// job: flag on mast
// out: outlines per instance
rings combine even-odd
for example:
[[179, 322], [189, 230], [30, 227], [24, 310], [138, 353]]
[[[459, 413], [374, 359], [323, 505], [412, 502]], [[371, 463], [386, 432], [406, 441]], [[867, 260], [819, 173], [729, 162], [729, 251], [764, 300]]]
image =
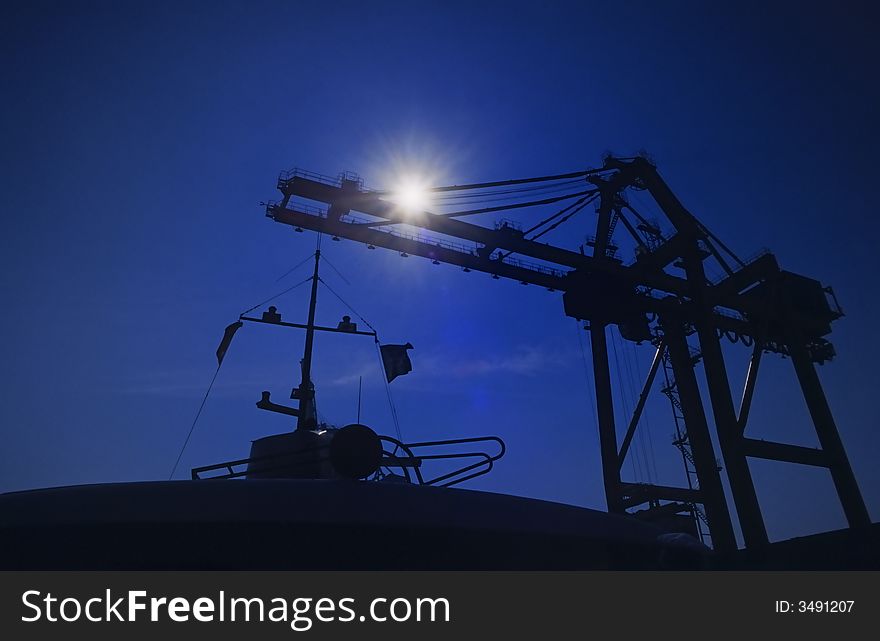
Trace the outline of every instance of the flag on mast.
[[389, 383], [398, 376], [406, 374], [412, 371], [412, 364], [408, 355], [407, 350], [414, 348], [409, 342], [404, 345], [380, 345], [380, 351], [387, 380]]
[[230, 345], [234, 335], [238, 329], [242, 327], [243, 323], [241, 321], [237, 321], [227, 326], [222, 339], [216, 353], [219, 367]]

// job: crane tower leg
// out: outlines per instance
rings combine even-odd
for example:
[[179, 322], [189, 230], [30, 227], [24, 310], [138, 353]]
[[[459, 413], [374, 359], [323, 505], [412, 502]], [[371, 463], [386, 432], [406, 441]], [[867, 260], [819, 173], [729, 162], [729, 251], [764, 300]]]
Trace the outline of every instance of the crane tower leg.
[[849, 462], [817, 373], [806, 348], [801, 346], [791, 346], [791, 356], [799, 382], [822, 448], [828, 458], [828, 466], [845, 515], [850, 527], [861, 528], [870, 526], [871, 520]]
[[717, 465], [704, 409], [693, 366], [692, 359], [683, 328], [680, 324], [674, 321], [670, 323], [664, 323], [664, 335], [668, 345], [669, 355], [677, 385], [689, 442], [692, 450], [698, 479], [714, 548], [721, 553], [730, 553], [738, 549], [727, 504]]
[[624, 513], [621, 494], [618, 452], [607, 345], [606, 325], [591, 321], [590, 327], [591, 347], [598, 419], [598, 425], [604, 484], [608, 511], [614, 513]]
[[705, 374], [720, 447], [724, 461], [732, 495], [744, 541], [746, 547], [759, 547], [768, 544], [768, 537], [750, 470], [742, 445], [743, 438], [733, 403], [727, 373], [719, 340], [711, 326], [700, 322], [698, 330]]

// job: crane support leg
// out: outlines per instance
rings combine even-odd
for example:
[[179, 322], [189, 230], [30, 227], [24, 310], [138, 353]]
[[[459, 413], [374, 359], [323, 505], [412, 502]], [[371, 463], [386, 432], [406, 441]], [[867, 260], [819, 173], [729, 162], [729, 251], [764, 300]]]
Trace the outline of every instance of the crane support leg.
[[768, 544], [768, 538], [744, 448], [742, 433], [734, 406], [720, 342], [712, 326], [702, 322], [698, 327], [704, 369], [720, 447], [724, 461], [732, 495], [746, 547], [758, 547]]
[[704, 409], [688, 345], [682, 326], [674, 321], [664, 324], [665, 337], [682, 407], [688, 438], [693, 452], [696, 471], [700, 486], [714, 548], [721, 553], [730, 553], [738, 549], [723, 488], [717, 465]]
[[622, 514], [625, 510], [622, 502], [617, 443], [607, 345], [606, 326], [597, 322], [591, 322], [590, 327], [591, 348], [597, 407], [600, 449], [607, 506], [609, 512]]
[[828, 466], [845, 515], [850, 527], [861, 528], [870, 526], [871, 520], [843, 446], [832, 414], [813, 363], [805, 347], [792, 345], [790, 349], [793, 364], [821, 446], [827, 458]]

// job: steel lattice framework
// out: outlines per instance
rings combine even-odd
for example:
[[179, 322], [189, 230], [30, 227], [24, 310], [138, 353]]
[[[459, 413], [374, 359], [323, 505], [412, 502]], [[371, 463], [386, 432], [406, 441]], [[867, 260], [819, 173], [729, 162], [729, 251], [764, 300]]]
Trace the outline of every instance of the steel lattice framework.
[[[744, 263], [683, 206], [648, 159], [607, 157], [601, 168], [551, 176], [432, 188], [429, 192], [448, 207], [479, 203], [481, 207], [439, 213], [406, 211], [388, 192], [367, 190], [357, 176], [345, 174], [330, 178], [298, 170], [282, 173], [277, 184], [284, 198], [267, 206], [267, 217], [300, 230], [306, 229], [432, 260], [561, 292], [566, 315], [586, 321], [590, 336], [605, 494], [609, 511], [619, 513], [645, 505], [645, 511], [705, 515], [715, 550], [733, 552], [737, 545], [695, 366], [702, 361], [714, 428], [746, 547], [766, 546], [768, 539], [747, 459], [758, 458], [828, 468], [850, 527], [864, 527], [871, 523], [815, 368], [835, 355], [827, 339], [833, 321], [842, 315], [831, 290], [816, 280], [781, 269], [771, 252]], [[670, 380], [664, 388], [684, 424], [679, 444], [692, 462], [697, 482], [684, 487], [622, 482], [620, 471], [661, 363], [668, 365]], [[790, 357], [821, 446], [815, 449], [749, 438], [744, 435], [762, 354], [770, 352]], [[627, 341], [652, 341], [657, 351], [621, 444], [617, 441], [606, 331], [613, 324]], [[575, 251], [537, 241], [593, 202], [597, 208], [596, 233]], [[506, 220], [489, 227], [462, 220], [502, 211], [569, 202], [564, 208], [527, 230]], [[753, 349], [738, 409], [732, 397], [721, 339], [741, 342]], [[630, 201], [635, 192], [645, 192], [660, 209], [669, 233], [637, 211]], [[622, 225], [635, 247], [635, 259], [627, 265], [619, 258], [613, 232]], [[707, 277], [706, 264], [710, 260], [724, 271], [714, 283]]]

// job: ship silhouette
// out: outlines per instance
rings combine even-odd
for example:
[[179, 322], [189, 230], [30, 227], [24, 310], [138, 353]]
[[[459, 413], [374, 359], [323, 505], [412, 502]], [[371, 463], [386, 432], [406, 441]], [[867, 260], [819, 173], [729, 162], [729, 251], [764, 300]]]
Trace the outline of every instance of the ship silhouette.
[[[318, 421], [311, 372], [314, 337], [317, 332], [356, 334], [376, 340], [376, 332], [360, 330], [348, 315], [334, 327], [315, 325], [320, 249], [315, 254], [308, 322], [288, 324], [273, 305], [258, 317], [244, 316], [227, 328], [217, 352], [219, 367], [237, 330], [245, 323], [261, 323], [306, 331], [301, 380], [290, 395], [297, 407], [275, 403], [265, 391], [255, 407], [295, 418], [295, 429], [253, 440], [248, 457], [193, 468], [192, 480], [97, 484], [14, 492], [0, 496], [0, 530], [3, 542], [0, 564], [4, 569], [316, 569], [635, 569], [702, 566], [708, 549], [690, 535], [669, 533], [657, 526], [630, 518], [558, 503], [459, 488], [462, 483], [490, 472], [506, 451], [502, 438], [495, 436], [407, 443], [358, 423], [337, 427]], [[380, 346], [387, 381], [409, 372], [408, 344]], [[431, 473], [432, 464], [441, 464], [441, 472]]]

